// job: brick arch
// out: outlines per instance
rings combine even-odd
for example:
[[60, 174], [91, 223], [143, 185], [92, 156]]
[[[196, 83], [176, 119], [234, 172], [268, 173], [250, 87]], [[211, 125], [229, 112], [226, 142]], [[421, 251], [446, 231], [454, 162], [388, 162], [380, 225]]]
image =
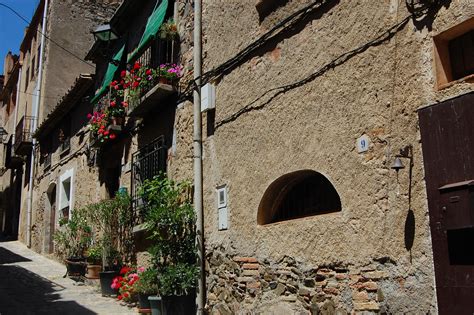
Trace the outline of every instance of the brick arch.
[[260, 202], [257, 217], [257, 223], [261, 225], [327, 213], [341, 211], [341, 203], [339, 195], [330, 181], [322, 174], [312, 170], [300, 170], [283, 175], [272, 182], [265, 192]]

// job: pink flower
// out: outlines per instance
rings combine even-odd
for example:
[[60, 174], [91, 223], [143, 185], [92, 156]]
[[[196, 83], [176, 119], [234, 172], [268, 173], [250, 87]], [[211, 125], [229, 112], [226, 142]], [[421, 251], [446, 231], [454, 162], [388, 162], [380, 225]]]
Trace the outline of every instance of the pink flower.
[[138, 267], [137, 271], [139, 272], [137, 273], [141, 273], [145, 271], [145, 267], [141, 266], [143, 267]]
[[90, 119], [93, 117], [92, 114], [88, 113], [90, 114], [87, 114], [87, 118]]

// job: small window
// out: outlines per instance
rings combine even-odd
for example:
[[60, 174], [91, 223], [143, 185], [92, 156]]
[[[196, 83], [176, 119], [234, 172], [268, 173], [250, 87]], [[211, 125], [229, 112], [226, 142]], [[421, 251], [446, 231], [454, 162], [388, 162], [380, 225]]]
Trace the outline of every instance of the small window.
[[38, 71], [40, 64], [41, 50], [41, 46], [42, 45], [38, 44], [37, 54], [37, 58], [36, 71]]
[[260, 225], [272, 223], [321, 214], [340, 211], [341, 209], [341, 203], [340, 198], [336, 190], [328, 179], [320, 173], [310, 170], [301, 170], [284, 175], [273, 182], [266, 190], [259, 206], [257, 220]]
[[449, 50], [450, 58], [453, 80], [460, 79], [469, 75], [474, 74], [474, 30], [472, 30], [456, 38], [449, 41]]
[[31, 69], [27, 68], [26, 73], [25, 87], [25, 91], [27, 91], [29, 80], [29, 74], [30, 70]]
[[59, 181], [60, 185], [59, 186], [59, 205], [60, 217], [66, 218], [70, 218], [71, 216], [73, 197], [73, 169], [70, 169], [62, 174]]
[[434, 43], [435, 53], [434, 57], [436, 72], [437, 88], [442, 89], [450, 86], [460, 80], [471, 83], [474, 82], [474, 17], [439, 34], [434, 37]]
[[35, 68], [35, 57], [33, 57], [32, 60], [31, 67], [32, 71], [31, 72], [31, 76], [30, 80], [32, 80], [34, 76], [36, 71]]

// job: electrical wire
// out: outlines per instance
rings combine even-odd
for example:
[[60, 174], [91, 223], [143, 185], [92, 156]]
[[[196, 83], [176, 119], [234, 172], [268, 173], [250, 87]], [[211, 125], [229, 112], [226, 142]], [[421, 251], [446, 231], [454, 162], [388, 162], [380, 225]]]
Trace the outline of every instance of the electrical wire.
[[[253, 101], [236, 112], [225, 118], [215, 124], [214, 130], [227, 123], [236, 120], [238, 117], [247, 112], [261, 109], [272, 101], [276, 97], [285, 92], [292, 89], [303, 85], [312, 81], [327, 71], [336, 67], [347, 61], [356, 55], [365, 51], [370, 47], [378, 45], [390, 39], [408, 23], [413, 18], [414, 20], [426, 14], [430, 10], [442, 4], [442, 0], [435, 0], [430, 3], [422, 4], [411, 10], [409, 15], [372, 40], [354, 49], [340, 55], [313, 73], [301, 80], [285, 85], [272, 88], [263, 93]], [[295, 26], [309, 16], [314, 10], [319, 9], [326, 4], [330, 4], [331, 0], [325, 1], [318, 0], [296, 12], [275, 25], [272, 29], [238, 53], [232, 58], [220, 65], [206, 72], [201, 76], [202, 84], [201, 86], [228, 73], [248, 60], [253, 53], [267, 43], [272, 39]], [[179, 98], [179, 101], [190, 100], [193, 90], [197, 87], [196, 80], [191, 80]], [[253, 105], [272, 92], [277, 92], [260, 105]], [[335, 0], [334, 2], [339, 2], [339, 0]]]
[[[43, 34], [37, 27], [35, 31], [42, 35], [51, 42], [72, 56], [82, 62], [95, 69], [95, 66], [80, 57], [52, 39], [45, 34]], [[11, 11], [18, 17], [29, 25], [31, 24], [31, 21], [29, 21], [11, 7], [5, 4], [0, 2], [0, 6], [4, 7], [10, 10]]]

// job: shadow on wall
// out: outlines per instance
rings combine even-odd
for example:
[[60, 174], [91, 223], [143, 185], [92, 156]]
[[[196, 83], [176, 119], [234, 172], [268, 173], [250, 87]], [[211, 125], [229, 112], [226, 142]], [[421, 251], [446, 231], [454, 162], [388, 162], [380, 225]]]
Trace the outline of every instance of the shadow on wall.
[[96, 314], [73, 301], [62, 301], [58, 292], [64, 290], [64, 287], [39, 276], [22, 267], [9, 265], [0, 265], [0, 314], [7, 314]]
[[408, 10], [413, 16], [413, 23], [417, 30], [421, 30], [426, 27], [431, 32], [433, 23], [436, 18], [438, 13], [442, 7], [449, 8], [451, 0], [406, 0], [406, 6]]

